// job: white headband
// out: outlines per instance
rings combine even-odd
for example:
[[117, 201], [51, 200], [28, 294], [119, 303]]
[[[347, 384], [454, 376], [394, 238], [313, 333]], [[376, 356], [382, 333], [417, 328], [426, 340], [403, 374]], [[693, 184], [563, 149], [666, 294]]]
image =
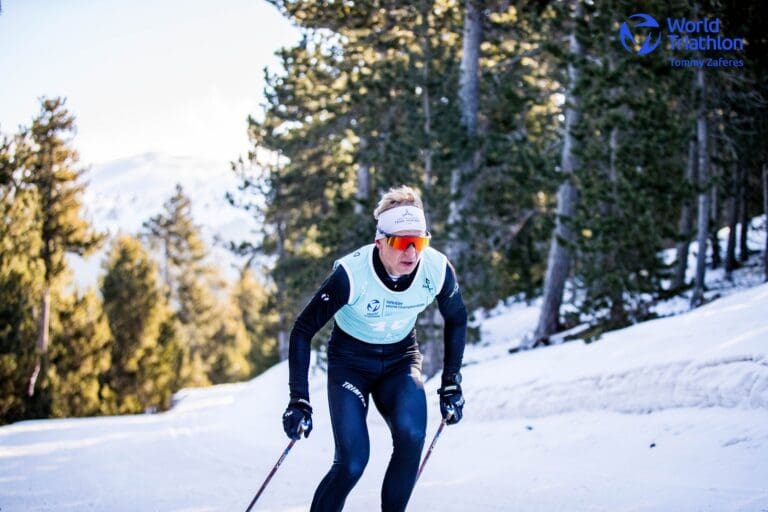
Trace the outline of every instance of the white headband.
[[415, 206], [399, 206], [381, 213], [378, 217], [376, 239], [380, 239], [386, 236], [382, 233], [392, 234], [399, 231], [412, 230], [426, 233], [427, 229], [425, 216], [423, 210]]

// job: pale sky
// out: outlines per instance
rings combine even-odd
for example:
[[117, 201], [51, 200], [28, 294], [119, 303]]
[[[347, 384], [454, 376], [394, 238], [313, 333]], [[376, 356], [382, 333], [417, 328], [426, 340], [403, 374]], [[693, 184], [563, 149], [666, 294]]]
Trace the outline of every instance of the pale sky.
[[276, 69], [275, 49], [294, 43], [299, 33], [264, 0], [0, 0], [0, 132], [14, 133], [20, 124], [28, 125], [39, 109], [40, 96], [66, 96], [68, 109], [76, 116], [78, 132], [74, 142], [85, 166], [148, 152], [230, 161], [247, 150], [246, 117], [257, 112], [263, 100], [263, 68], [268, 65]]

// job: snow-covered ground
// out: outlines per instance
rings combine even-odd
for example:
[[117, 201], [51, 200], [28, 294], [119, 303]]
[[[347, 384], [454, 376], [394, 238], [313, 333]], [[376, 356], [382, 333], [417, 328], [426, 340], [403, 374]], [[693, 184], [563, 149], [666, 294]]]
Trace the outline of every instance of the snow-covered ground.
[[[465, 420], [445, 429], [415, 490], [408, 510], [420, 511], [768, 511], [768, 283], [747, 288], [721, 285], [721, 298], [693, 311], [655, 320], [606, 334], [594, 344], [576, 341], [512, 355], [506, 350], [520, 341], [535, 320], [537, 306], [516, 305], [483, 322], [484, 343], [467, 348], [464, 371]], [[287, 401], [287, 366], [283, 362], [250, 382], [182, 391], [173, 410], [155, 415], [22, 422], [0, 428], [0, 511], [153, 511], [198, 512], [243, 510], [287, 444], [279, 419]], [[333, 442], [326, 403], [324, 375], [318, 371], [311, 375], [312, 400], [316, 408], [312, 436], [296, 444], [254, 510], [307, 511], [315, 488], [333, 458]], [[346, 511], [379, 511], [379, 490], [391, 448], [388, 429], [375, 410], [369, 415], [372, 455], [364, 475], [347, 501]], [[427, 445], [439, 423], [435, 380], [426, 383], [430, 410]]]

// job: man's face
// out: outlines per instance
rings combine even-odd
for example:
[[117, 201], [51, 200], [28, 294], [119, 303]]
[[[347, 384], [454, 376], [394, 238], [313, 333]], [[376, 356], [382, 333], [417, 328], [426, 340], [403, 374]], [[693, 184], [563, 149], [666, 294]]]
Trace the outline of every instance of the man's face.
[[[416, 250], [414, 245], [410, 245], [404, 250], [399, 250], [389, 246], [385, 237], [374, 241], [379, 250], [380, 257], [385, 269], [390, 275], [399, 276], [410, 274], [416, 267], [420, 260], [421, 252]], [[421, 236], [425, 233], [415, 230], [403, 230], [391, 234], [398, 236]]]

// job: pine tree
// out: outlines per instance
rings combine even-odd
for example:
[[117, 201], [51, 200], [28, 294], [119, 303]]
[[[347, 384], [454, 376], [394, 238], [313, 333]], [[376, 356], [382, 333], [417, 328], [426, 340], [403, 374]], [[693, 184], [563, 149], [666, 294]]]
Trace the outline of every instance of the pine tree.
[[171, 313], [163, 292], [156, 265], [138, 240], [125, 234], [116, 239], [104, 267], [105, 271], [101, 287], [106, 315], [112, 334], [112, 365], [105, 378], [112, 392], [108, 397], [114, 413], [133, 413], [156, 409], [166, 409], [170, 404], [171, 393], [180, 387], [179, 374], [183, 352], [174, 331]]
[[275, 303], [280, 314], [278, 337], [281, 356], [287, 356], [287, 333], [292, 319], [330, 268], [333, 259], [372, 239], [373, 227], [372, 209], [379, 193], [398, 184], [424, 185], [426, 203], [435, 205], [434, 218], [443, 218], [444, 211], [437, 210], [442, 169], [449, 170], [450, 148], [442, 149], [431, 131], [456, 123], [454, 93], [458, 79], [444, 80], [435, 62], [445, 62], [454, 73], [458, 66], [448, 59], [436, 60], [442, 54], [456, 53], [456, 38], [446, 38], [446, 27], [456, 22], [456, 7], [427, 1], [415, 5], [396, 1], [383, 10], [368, 4], [351, 5], [274, 2], [285, 13], [307, 29], [300, 45], [280, 52], [285, 73], [268, 77], [266, 116], [259, 122], [252, 120], [250, 133], [258, 156], [269, 150], [279, 156], [269, 165], [258, 165], [265, 172], [260, 176], [244, 176], [245, 187], [264, 191], [266, 203], [259, 211], [266, 230], [258, 251], [276, 255], [276, 264], [270, 275], [275, 285]]
[[673, 72], [661, 56], [652, 55], [639, 59], [623, 50], [612, 27], [618, 26], [625, 15], [608, 3], [586, 9], [586, 19], [593, 32], [602, 36], [585, 39], [584, 80], [580, 88], [583, 120], [578, 139], [581, 170], [577, 175], [580, 191], [579, 204], [573, 223], [575, 234], [574, 285], [577, 291], [575, 304], [584, 315], [595, 319], [601, 326], [597, 331], [620, 327], [647, 317], [649, 305], [662, 293], [662, 283], [668, 276], [668, 269], [660, 257], [666, 243], [675, 236], [676, 227], [670, 221], [678, 216], [680, 206], [687, 190], [682, 182], [670, 169], [683, 167], [689, 116], [683, 99], [688, 90], [685, 84], [671, 79]]
[[183, 384], [199, 386], [211, 384], [207, 376], [208, 366], [205, 360], [206, 345], [209, 344], [216, 329], [215, 299], [207, 288], [206, 274], [209, 270], [204, 261], [207, 256], [207, 249], [200, 235], [200, 228], [193, 222], [191, 201], [178, 184], [174, 193], [164, 204], [163, 211], [144, 222], [142, 237], [148, 240], [152, 249], [159, 250], [167, 299], [174, 312], [177, 324], [175, 329], [184, 346], [184, 360], [181, 373]]
[[186, 353], [185, 368], [185, 386], [206, 386], [216, 382], [211, 379], [212, 364], [217, 350], [215, 337], [220, 328], [222, 319], [217, 300], [212, 291], [209, 283], [200, 269], [191, 268], [186, 272], [182, 272], [177, 283], [173, 283], [177, 293], [178, 302], [174, 307], [179, 338], [183, 340]]
[[228, 302], [225, 283], [216, 269], [207, 262], [208, 250], [193, 219], [191, 201], [178, 184], [175, 193], [164, 205], [164, 210], [144, 223], [143, 237], [149, 240], [152, 247], [160, 250], [167, 296], [175, 318], [174, 330], [184, 346], [184, 357], [180, 373], [183, 386], [204, 386], [212, 383], [229, 382], [245, 378], [251, 371], [247, 358], [250, 347], [244, 328], [235, 308]]
[[[690, 94], [691, 71], [671, 68], [659, 52], [642, 58], [622, 50], [617, 28], [636, 7], [625, 0], [601, 2], [441, 2], [312, 2], [271, 1], [305, 32], [300, 44], [280, 51], [283, 71], [269, 76], [264, 114], [249, 124], [256, 157], [269, 163], [248, 171], [241, 165], [243, 188], [265, 198], [249, 203], [265, 230], [257, 241], [240, 245], [246, 254], [275, 259], [268, 276], [274, 310], [279, 313], [277, 336], [285, 358], [289, 324], [336, 256], [370, 239], [372, 201], [390, 185], [420, 183], [427, 203], [435, 248], [450, 251], [452, 239], [465, 243], [468, 257], [456, 262], [468, 307], [489, 306], [519, 291], [534, 297], [544, 281], [545, 309], [538, 331], [542, 338], [559, 329], [565, 279], [571, 278], [574, 306], [610, 328], [649, 316], [649, 304], [664, 295], [668, 268], [658, 255], [673, 241], [679, 242], [680, 264], [685, 263], [689, 231], [683, 207], [695, 188], [680, 177], [695, 170], [688, 153], [693, 133], [696, 98]], [[741, 8], [706, 1], [705, 14], [721, 17], [750, 39], [749, 57], [759, 64], [743, 73], [752, 83], [735, 73], [713, 80], [718, 89], [705, 113], [710, 123], [718, 117], [717, 144], [707, 151], [712, 163], [726, 168], [728, 143], [737, 151], [734, 159], [750, 170], [740, 191], [740, 217], [757, 208], [755, 198], [744, 199], [747, 189], [756, 187], [761, 167], [760, 139], [745, 136], [763, 112], [743, 94], [749, 89], [763, 91], [764, 54], [759, 29], [762, 14], [751, 4]], [[461, 62], [469, 63], [470, 52], [462, 52], [462, 26], [470, 19], [483, 35], [477, 66], [476, 107], [471, 108], [477, 132], [471, 137], [462, 121]], [[694, 3], [650, 3], [647, 12], [690, 16]], [[740, 104], [749, 105], [740, 124], [716, 110], [735, 111]], [[436, 332], [425, 319], [419, 327]], [[545, 265], [548, 244], [552, 261]]]
[[35, 312], [42, 289], [44, 269], [42, 260], [38, 257], [42, 243], [40, 237], [40, 221], [37, 209], [39, 204], [35, 190], [15, 189], [13, 179], [15, 174], [14, 151], [9, 139], [5, 138], [0, 148], [0, 173], [7, 178], [0, 185], [0, 424], [11, 422], [27, 417], [31, 412], [27, 392], [30, 375], [35, 365], [35, 341], [37, 334]]
[[[44, 100], [41, 111], [29, 129], [23, 127], [14, 138], [3, 137], [0, 149], [0, 210], [2, 217], [0, 228], [0, 292], [2, 296], [0, 311], [0, 371], [1, 375], [0, 405], [3, 421], [13, 421], [21, 418], [96, 414], [102, 412], [100, 376], [109, 365], [109, 334], [98, 299], [93, 292], [71, 294], [64, 252], [86, 253], [100, 243], [100, 238], [80, 216], [80, 194], [84, 186], [78, 182], [81, 172], [74, 169], [78, 159], [66, 136], [74, 130], [72, 118], [63, 106], [63, 100]], [[46, 342], [35, 347], [35, 338]], [[33, 393], [37, 382], [39, 393]]]
[[553, 234], [549, 254], [543, 296], [543, 304], [534, 336], [535, 340], [545, 340], [559, 329], [559, 312], [566, 280], [570, 272], [571, 260], [571, 249], [574, 239], [572, 227], [569, 223], [576, 210], [577, 192], [574, 175], [579, 170], [579, 163], [574, 148], [574, 131], [578, 128], [581, 117], [577, 87], [579, 83], [584, 55], [582, 43], [579, 38], [579, 28], [583, 21], [583, 9], [580, 0], [574, 0], [568, 5], [571, 11], [571, 25], [569, 38], [568, 85], [565, 95], [565, 103], [563, 145], [560, 169], [562, 176], [557, 196], [556, 228]]
[[[404, 183], [421, 186], [436, 248], [450, 251], [449, 218], [452, 171], [466, 166], [464, 177], [453, 184], [456, 197], [461, 199], [462, 221], [453, 225], [470, 249], [470, 259], [457, 263], [470, 307], [496, 302], [489, 288], [502, 294], [521, 287], [531, 293], [541, 272], [542, 261], [534, 237], [543, 237], [541, 225], [524, 231], [540, 202], [541, 188], [547, 180], [533, 178], [540, 170], [552, 143], [554, 108], [546, 108], [552, 92], [538, 86], [546, 67], [530, 63], [537, 50], [504, 35], [517, 20], [515, 8], [509, 6], [490, 23], [486, 10], [477, 10], [475, 17], [483, 31], [488, 24], [493, 38], [488, 45], [493, 54], [486, 60], [477, 58], [476, 79], [487, 78], [489, 93], [475, 80], [477, 111], [474, 117], [482, 135], [469, 147], [459, 105], [463, 3], [423, 1], [414, 3], [390, 2], [385, 10], [369, 4], [273, 2], [295, 22], [306, 28], [305, 37], [298, 46], [280, 51], [284, 72], [268, 77], [267, 104], [263, 119], [251, 121], [252, 155], [261, 159], [250, 175], [239, 165], [244, 189], [264, 193], [265, 202], [245, 204], [255, 210], [266, 229], [261, 243], [237, 247], [276, 256], [275, 267], [269, 274], [275, 284], [275, 302], [281, 318], [278, 337], [282, 356], [287, 356], [287, 332], [290, 322], [337, 257], [371, 239], [373, 201], [387, 188]], [[498, 200], [498, 192], [510, 184], [524, 185], [524, 199]], [[441, 339], [437, 330], [422, 322], [429, 335], [421, 337], [423, 347]], [[533, 24], [527, 19], [519, 26], [519, 40], [525, 40]], [[519, 83], [537, 84], [519, 95]], [[515, 65], [525, 58], [525, 66]]]
[[179, 300], [178, 284], [183, 274], [191, 268], [198, 268], [206, 255], [205, 245], [200, 236], [199, 227], [194, 224], [191, 210], [192, 206], [189, 197], [185, 194], [181, 185], [177, 183], [174, 194], [163, 204], [163, 212], [152, 217], [143, 223], [144, 230], [142, 236], [148, 240], [152, 248], [160, 251], [162, 266], [162, 275], [166, 288], [166, 296], [168, 300], [175, 301]]
[[461, 236], [469, 241], [470, 257], [463, 262], [461, 273], [465, 299], [472, 306], [493, 307], [502, 298], [521, 293], [530, 298], [537, 294], [543, 278], [546, 249], [545, 242], [551, 234], [550, 218], [546, 214], [557, 185], [553, 171], [558, 163], [554, 150], [561, 138], [560, 110], [553, 100], [558, 82], [553, 79], [553, 71], [558, 68], [558, 60], [549, 55], [550, 40], [562, 32], [560, 16], [557, 10], [543, 4], [522, 2], [514, 5], [491, 5], [490, 14], [483, 18], [484, 36], [478, 124], [483, 128], [479, 140], [483, 157], [469, 187], [462, 191], [472, 198], [465, 213]]
[[477, 0], [466, 0], [465, 6], [458, 94], [458, 101], [461, 114], [461, 124], [465, 131], [467, 151], [462, 162], [452, 170], [450, 180], [450, 203], [446, 229], [449, 240], [447, 247], [447, 256], [461, 268], [461, 262], [466, 256], [468, 245], [460, 230], [464, 214], [473, 196], [470, 186], [480, 170], [479, 165], [483, 155], [478, 149], [478, 118], [479, 96], [480, 52], [483, 36], [482, 13], [484, 2]]
[[74, 117], [65, 109], [65, 101], [60, 98], [42, 98], [40, 111], [34, 119], [30, 128], [24, 131], [22, 140], [18, 145], [16, 151], [22, 174], [18, 182], [20, 187], [34, 189], [37, 194], [41, 227], [41, 244], [39, 256], [44, 266], [44, 285], [39, 302], [39, 323], [37, 347], [38, 354], [36, 364], [29, 382], [29, 395], [33, 395], [38, 375], [44, 370], [48, 344], [51, 303], [51, 291], [66, 267], [64, 257], [66, 253], [86, 254], [95, 249], [101, 243], [103, 236], [95, 232], [81, 214], [81, 196], [84, 186], [80, 179], [84, 171], [77, 169], [78, 155], [72, 147], [70, 137], [75, 131]]
[[100, 301], [95, 292], [91, 290], [82, 295], [78, 294], [58, 296], [54, 295], [51, 329], [50, 364], [46, 378], [41, 387], [41, 393], [46, 395], [45, 400], [50, 402], [46, 416], [55, 417], [90, 416], [105, 413], [110, 410], [109, 404], [102, 398], [109, 393], [102, 381], [103, 376], [111, 366], [111, 333]]
[[697, 99], [696, 122], [698, 174], [698, 191], [697, 240], [698, 248], [694, 288], [691, 300], [691, 306], [695, 307], [703, 303], [704, 284], [706, 269], [707, 240], [709, 232], [710, 197], [710, 175], [709, 164], [710, 160], [708, 139], [709, 139], [707, 112], [707, 78], [703, 69], [698, 69], [696, 73]]
[[252, 374], [257, 375], [278, 362], [276, 331], [278, 323], [277, 315], [268, 309], [269, 299], [268, 291], [264, 285], [257, 281], [250, 269], [246, 267], [241, 273], [238, 281], [233, 291], [233, 298], [239, 311], [241, 321], [244, 327], [250, 342], [250, 352], [248, 358], [252, 367]]
[[214, 383], [238, 382], [251, 376], [252, 370], [250, 359], [252, 341], [247, 332], [239, 310], [233, 299], [230, 304], [224, 304], [219, 307], [220, 315], [216, 330], [211, 339], [210, 348], [208, 378]]

